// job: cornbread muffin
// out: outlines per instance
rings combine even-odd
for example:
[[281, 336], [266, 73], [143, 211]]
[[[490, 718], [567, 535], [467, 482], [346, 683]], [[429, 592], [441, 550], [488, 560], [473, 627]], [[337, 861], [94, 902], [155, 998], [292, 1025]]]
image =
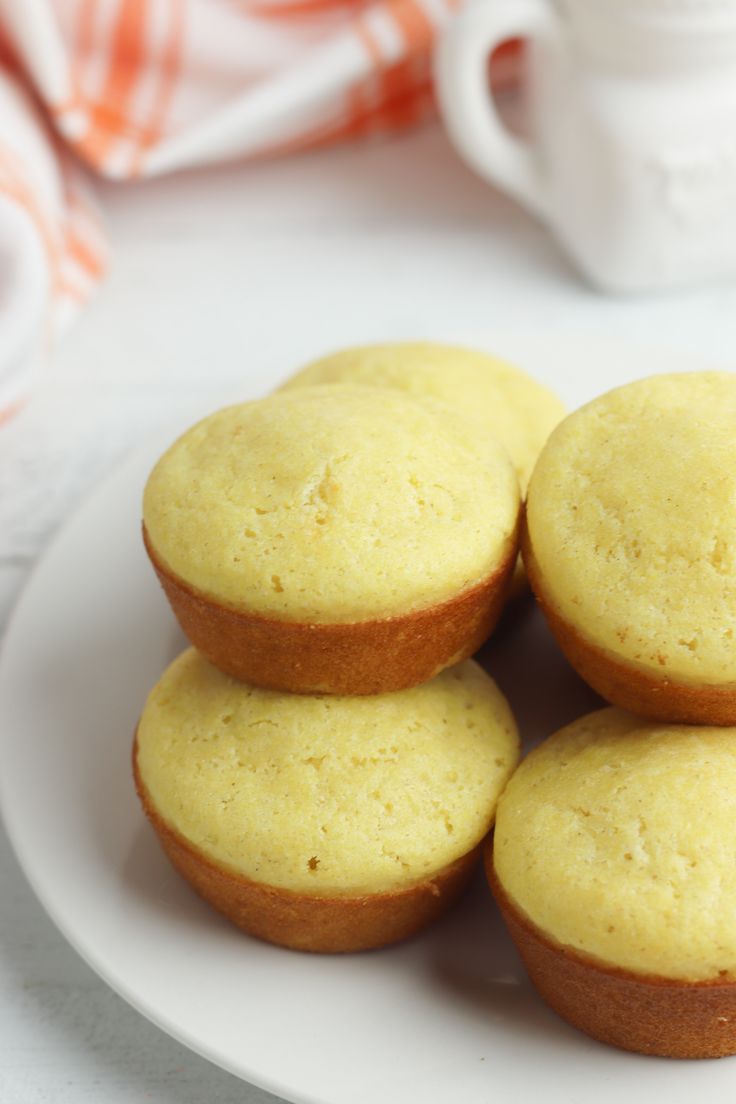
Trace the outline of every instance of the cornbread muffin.
[[514, 464], [524, 494], [538, 455], [551, 431], [565, 415], [563, 404], [552, 392], [518, 368], [488, 353], [430, 342], [399, 342], [344, 349], [308, 365], [283, 385], [285, 389], [325, 383], [349, 383], [398, 389], [420, 399], [429, 398], [442, 402], [481, 427], [505, 447]]
[[[516, 469], [523, 498], [537, 457], [549, 434], [565, 415], [564, 405], [552, 392], [518, 368], [488, 353], [430, 342], [399, 342], [344, 349], [308, 365], [283, 385], [288, 389], [312, 384], [345, 382], [399, 389], [421, 399], [430, 398], [446, 404], [500, 442], [506, 449]], [[511, 590], [514, 597], [526, 593], [526, 580], [520, 559], [516, 566]]]
[[515, 471], [501, 445], [469, 430], [464, 420], [439, 406], [431, 408], [395, 391], [341, 385], [305, 388], [219, 411], [189, 430], [165, 453], [151, 474], [144, 494], [144, 533], [147, 549], [185, 634], [218, 668], [254, 684], [288, 691], [368, 694], [414, 686], [474, 651], [489, 634], [499, 615], [516, 555], [520, 497]]
[[684, 722], [731, 725], [736, 723], [736, 376], [729, 373], [703, 372], [651, 377], [611, 391], [569, 416], [553, 433], [541, 455], [529, 486], [523, 552], [531, 584], [567, 657], [592, 687], [613, 703], [650, 718]]
[[736, 795], [736, 729], [696, 727], [647, 722], [613, 707], [586, 715], [553, 736], [528, 756], [508, 785], [499, 805], [492, 858], [487, 854], [488, 870], [502, 911], [534, 984], [546, 1002], [574, 1025], [601, 1040], [630, 1050], [676, 1057], [713, 1057], [736, 1053]]
[[243, 929], [263, 939], [302, 950], [343, 951], [363, 949], [405, 938], [432, 920], [453, 901], [465, 883], [493, 819], [497, 798], [518, 760], [518, 734], [509, 707], [493, 681], [472, 660], [446, 671], [422, 687], [370, 698], [296, 696], [252, 687], [225, 676], [191, 648], [170, 666], [148, 698], [138, 727], [134, 756], [135, 780], [142, 803], [171, 861], [201, 895]]

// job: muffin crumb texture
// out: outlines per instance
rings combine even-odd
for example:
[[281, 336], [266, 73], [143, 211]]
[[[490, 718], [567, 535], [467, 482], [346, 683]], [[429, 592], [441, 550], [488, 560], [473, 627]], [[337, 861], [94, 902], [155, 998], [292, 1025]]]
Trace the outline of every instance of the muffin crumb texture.
[[696, 685], [736, 684], [736, 377], [730, 373], [704, 372], [651, 377], [612, 391], [572, 414], [554, 431], [541, 456], [530, 485], [527, 508], [530, 541], [547, 600], [591, 642], [654, 675]]
[[144, 520], [150, 543], [165, 569], [203, 595], [230, 607], [277, 619], [318, 623], [355, 622], [404, 614], [446, 600], [492, 576], [507, 560], [514, 546], [519, 507], [519, 483], [505, 450], [450, 411], [425, 405], [399, 393], [373, 388], [335, 385], [305, 388], [219, 411], [185, 433], [162, 457], [149, 478], [144, 497]]
[[510, 710], [492, 680], [471, 660], [441, 674], [430, 683], [410, 690], [368, 698], [296, 696], [253, 688], [224, 676], [190, 648], [172, 664], [150, 695], [138, 728], [138, 767], [155, 809], [172, 828], [216, 862], [259, 883], [319, 895], [356, 895], [401, 889], [427, 878], [475, 847], [491, 827], [497, 798], [518, 760], [518, 737]]
[[591, 714], [557, 733], [529, 755], [510, 782], [500, 802], [494, 839], [494, 868], [506, 894], [543, 934], [600, 962], [637, 973], [685, 981], [736, 981], [736, 772], [736, 729], [651, 724], [611, 707]]
[[324, 383], [349, 383], [384, 387], [404, 391], [421, 400], [431, 399], [447, 405], [502, 443], [515, 465], [521, 486], [525, 492], [537, 455], [551, 431], [566, 413], [563, 405], [554, 393], [517, 367], [485, 352], [433, 342], [396, 342], [343, 349], [306, 366], [283, 385], [286, 389]]

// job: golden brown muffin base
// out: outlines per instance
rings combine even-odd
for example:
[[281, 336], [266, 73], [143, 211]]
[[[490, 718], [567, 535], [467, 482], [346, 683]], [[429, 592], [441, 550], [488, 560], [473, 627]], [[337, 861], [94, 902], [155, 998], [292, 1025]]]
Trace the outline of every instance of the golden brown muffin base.
[[690, 982], [637, 974], [598, 962], [545, 936], [509, 898], [496, 875], [492, 860], [492, 841], [488, 841], [484, 857], [486, 875], [507, 927], [532, 982], [542, 999], [557, 1013], [574, 1026], [599, 1041], [627, 1050], [649, 1055], [677, 1058], [716, 1058], [736, 1054], [736, 983], [719, 981]]
[[296, 693], [327, 693], [345, 695], [371, 695], [409, 688], [429, 680], [446, 667], [470, 657], [489, 636], [502, 612], [517, 555], [516, 540], [506, 560], [488, 579], [444, 602], [401, 616], [350, 623], [318, 624], [283, 621], [232, 609], [198, 593], [167, 570], [157, 557], [144, 526], [143, 535], [147, 552], [184, 634], [221, 671], [256, 686]]
[[521, 544], [525, 568], [533, 591], [553, 634], [565, 656], [581, 677], [598, 693], [609, 702], [644, 718], [674, 723], [725, 726], [736, 726], [736, 684], [726, 684], [719, 686], [686, 684], [663, 676], [659, 677], [646, 672], [589, 641], [560, 614], [545, 592], [543, 579], [534, 555], [525, 516], [522, 521]]
[[402, 890], [357, 896], [325, 896], [300, 893], [256, 882], [219, 865], [187, 841], [160, 817], [137, 769], [137, 739], [133, 747], [133, 773], [137, 792], [144, 810], [173, 866], [202, 898], [244, 931], [262, 940], [295, 950], [326, 953], [351, 952], [373, 949], [408, 938], [427, 926], [449, 908], [467, 885], [480, 853], [480, 845], [421, 882]]

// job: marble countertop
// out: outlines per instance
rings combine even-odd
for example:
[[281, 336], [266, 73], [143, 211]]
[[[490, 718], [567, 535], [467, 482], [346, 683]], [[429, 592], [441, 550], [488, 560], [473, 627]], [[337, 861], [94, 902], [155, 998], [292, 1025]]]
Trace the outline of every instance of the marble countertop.
[[[581, 283], [542, 226], [460, 166], [439, 130], [430, 126], [405, 139], [131, 186], [105, 186], [101, 191], [113, 243], [114, 264], [104, 288], [49, 362], [26, 409], [0, 432], [0, 633], [36, 557], [86, 492], [130, 449], [165, 422], [218, 405], [255, 380], [271, 384], [314, 355], [345, 344], [415, 336], [493, 345], [494, 332], [544, 341], [546, 335], [573, 340], [592, 337], [614, 357], [630, 343], [664, 346], [711, 364], [736, 363], [736, 282], [672, 296], [641, 299], [603, 298]], [[0, 834], [0, 1099], [6, 1104], [202, 1104], [260, 1103], [273, 1098], [217, 1069], [163, 1034], [109, 990], [75, 954], [42, 911]], [[595, 391], [596, 363], [590, 363], [591, 394]], [[503, 353], [513, 342], [508, 336], [497, 343]]]

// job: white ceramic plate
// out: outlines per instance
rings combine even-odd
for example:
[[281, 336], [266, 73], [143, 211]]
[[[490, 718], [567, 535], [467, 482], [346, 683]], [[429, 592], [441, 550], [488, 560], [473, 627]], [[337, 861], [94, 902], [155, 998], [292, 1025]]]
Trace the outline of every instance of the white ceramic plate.
[[[655, 1093], [673, 1104], [732, 1099], [736, 1084], [734, 1061], [677, 1063], [628, 1055], [601, 1046], [567, 1026], [541, 1004], [527, 982], [482, 881], [444, 921], [419, 938], [389, 950], [343, 957], [304, 956], [247, 939], [197, 899], [170, 869], [138, 807], [130, 777], [130, 740], [146, 692], [183, 643], [140, 547], [139, 498], [148, 470], [171, 433], [137, 455], [100, 488], [62, 532], [31, 580], [8, 631], [0, 674], [0, 781], [4, 816], [21, 864], [43, 904], [76, 949], [113, 988], [164, 1030], [226, 1069], [291, 1100], [327, 1104], [484, 1103], [577, 1102], [648, 1104]], [[527, 739], [535, 739], [594, 705], [592, 696], [569, 671], [528, 606], [501, 633], [483, 658], [513, 701]], [[563, 380], [570, 400], [587, 396], [618, 380], [673, 366], [672, 356], [620, 350], [584, 343], [541, 343], [524, 358], [542, 377]]]

